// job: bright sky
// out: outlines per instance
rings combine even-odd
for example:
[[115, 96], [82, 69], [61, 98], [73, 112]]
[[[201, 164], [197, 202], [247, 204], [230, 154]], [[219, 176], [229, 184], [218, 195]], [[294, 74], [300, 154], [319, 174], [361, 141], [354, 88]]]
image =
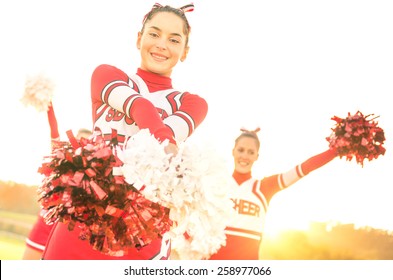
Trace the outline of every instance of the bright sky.
[[[174, 69], [173, 82], [176, 88], [196, 93], [207, 99], [210, 113], [192, 138], [195, 142], [216, 145], [232, 169], [231, 149], [241, 126], [252, 129], [259, 125], [262, 144], [259, 161], [254, 168], [253, 175], [258, 178], [286, 171], [310, 157], [328, 148], [326, 139], [334, 122], [330, 119], [335, 115], [342, 117], [359, 110], [365, 114], [379, 115], [379, 125], [386, 131], [386, 155], [362, 166], [338, 158], [281, 193], [273, 200], [267, 226], [274, 228], [305, 225], [310, 221], [339, 221], [392, 229], [391, 216], [393, 212], [391, 169], [392, 165], [393, 114], [388, 101], [393, 93], [393, 16], [393, 5], [390, 0], [273, 1], [194, 1], [195, 11], [188, 14], [192, 29], [189, 58]], [[91, 128], [90, 77], [94, 68], [101, 63], [112, 64], [133, 75], [139, 64], [139, 55], [135, 46], [136, 37], [144, 15], [156, 1], [102, 0], [92, 2], [71, 0], [63, 3], [47, 0], [18, 0], [0, 2], [0, 27], [1, 33], [0, 72], [3, 101], [0, 105], [1, 130], [0, 149], [2, 160], [0, 179], [38, 185], [42, 177], [35, 172], [49, 149], [49, 131], [46, 115], [25, 107], [20, 102], [27, 76], [41, 73], [52, 79], [56, 85], [53, 102], [63, 139], [67, 129]], [[189, 3], [184, 1], [165, 1], [176, 7]]]

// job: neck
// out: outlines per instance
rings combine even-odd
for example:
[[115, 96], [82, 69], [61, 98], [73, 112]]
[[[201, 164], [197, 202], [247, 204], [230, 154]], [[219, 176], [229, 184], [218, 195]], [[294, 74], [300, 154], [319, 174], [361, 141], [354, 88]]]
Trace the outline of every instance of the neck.
[[137, 71], [137, 75], [139, 75], [145, 82], [148, 87], [149, 91], [149, 92], [153, 92], [161, 90], [170, 89], [172, 88], [172, 82], [171, 78], [164, 76], [138, 68]]
[[239, 185], [246, 181], [252, 177], [251, 172], [251, 171], [247, 173], [241, 173], [235, 170], [234, 169], [233, 175], [232, 175], [235, 180], [238, 184]]

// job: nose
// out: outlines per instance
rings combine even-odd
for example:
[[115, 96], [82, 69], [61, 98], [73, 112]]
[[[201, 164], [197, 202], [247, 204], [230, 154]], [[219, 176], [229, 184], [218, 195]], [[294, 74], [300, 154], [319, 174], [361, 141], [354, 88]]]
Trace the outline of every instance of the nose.
[[159, 49], [166, 49], [167, 47], [166, 43], [166, 39], [164, 37], [160, 37], [156, 42], [156, 47]]
[[239, 159], [244, 160], [248, 160], [249, 158], [247, 154], [248, 153], [243, 153], [243, 152], [239, 154]]

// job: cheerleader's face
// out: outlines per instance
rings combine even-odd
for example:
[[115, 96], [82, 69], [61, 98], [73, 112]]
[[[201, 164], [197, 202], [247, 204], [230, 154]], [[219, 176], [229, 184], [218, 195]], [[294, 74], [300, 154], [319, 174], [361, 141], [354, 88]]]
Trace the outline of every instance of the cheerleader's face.
[[169, 12], [161, 12], [154, 15], [145, 25], [143, 32], [144, 33], [138, 32], [137, 47], [140, 51], [141, 55], [141, 69], [161, 75], [170, 77], [173, 69], [179, 60], [184, 61], [188, 52], [188, 47], [186, 47], [187, 37], [183, 30], [184, 22], [179, 16]]
[[234, 159], [235, 170], [240, 173], [247, 173], [251, 172], [253, 164], [257, 160], [259, 155], [258, 152], [258, 146], [256, 140], [252, 138], [248, 137], [243, 137], [239, 139], [232, 152]]
[[88, 139], [91, 135], [91, 133], [85, 132], [81, 132], [77, 134], [76, 137], [78, 139], [84, 138]]

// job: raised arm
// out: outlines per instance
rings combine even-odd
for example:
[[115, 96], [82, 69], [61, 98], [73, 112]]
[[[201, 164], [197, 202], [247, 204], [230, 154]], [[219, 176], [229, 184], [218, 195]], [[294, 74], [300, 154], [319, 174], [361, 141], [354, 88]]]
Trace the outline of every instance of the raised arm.
[[59, 141], [60, 137], [59, 133], [58, 128], [57, 120], [55, 115], [52, 102], [49, 105], [47, 112], [47, 115], [50, 128], [51, 141]]
[[124, 113], [126, 117], [134, 121], [138, 126], [141, 129], [147, 128], [158, 140], [162, 141], [168, 138], [171, 143], [175, 143], [172, 131], [164, 124], [157, 111], [157, 110], [151, 102], [140, 95], [136, 83], [130, 83], [134, 85], [132, 88], [129, 84], [130, 79], [127, 74], [115, 67], [108, 65], [100, 65], [93, 71], [91, 82], [91, 91], [93, 107], [93, 121], [95, 122], [97, 118], [97, 112], [103, 103], [120, 112]]

